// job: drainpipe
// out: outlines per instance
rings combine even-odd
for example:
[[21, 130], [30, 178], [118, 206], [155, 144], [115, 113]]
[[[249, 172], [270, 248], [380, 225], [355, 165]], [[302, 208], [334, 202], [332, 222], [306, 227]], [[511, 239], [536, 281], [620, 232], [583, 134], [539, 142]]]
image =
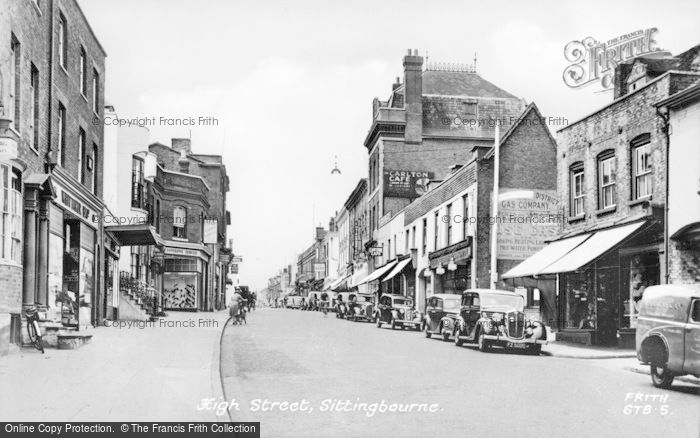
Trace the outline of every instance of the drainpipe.
[[668, 284], [670, 275], [669, 272], [669, 238], [668, 234], [669, 200], [670, 186], [669, 182], [670, 166], [669, 160], [670, 150], [670, 130], [669, 121], [670, 117], [668, 107], [656, 107], [656, 114], [662, 119], [663, 123], [662, 131], [665, 135], [665, 158], [666, 162], [665, 169], [665, 192], [664, 215], [664, 263], [665, 267], [664, 280], [664, 284]]

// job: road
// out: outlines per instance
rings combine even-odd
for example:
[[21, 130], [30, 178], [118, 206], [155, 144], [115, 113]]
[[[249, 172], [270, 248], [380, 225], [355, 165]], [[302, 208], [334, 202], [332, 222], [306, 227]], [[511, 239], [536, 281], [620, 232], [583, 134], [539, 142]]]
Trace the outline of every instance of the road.
[[[653, 388], [648, 376], [625, 371], [620, 360], [586, 360], [502, 353], [482, 353], [472, 348], [455, 346], [437, 339], [425, 339], [422, 333], [376, 328], [374, 324], [338, 320], [331, 314], [283, 309], [259, 309], [250, 314], [247, 326], [227, 326], [222, 339], [221, 372], [226, 399], [235, 401], [230, 412], [234, 421], [261, 421], [262, 435], [268, 437], [410, 437], [448, 435], [471, 436], [519, 436], [684, 437], [700, 437], [700, 399], [695, 386], [678, 383], [669, 391]], [[411, 412], [381, 412], [382, 406]]]

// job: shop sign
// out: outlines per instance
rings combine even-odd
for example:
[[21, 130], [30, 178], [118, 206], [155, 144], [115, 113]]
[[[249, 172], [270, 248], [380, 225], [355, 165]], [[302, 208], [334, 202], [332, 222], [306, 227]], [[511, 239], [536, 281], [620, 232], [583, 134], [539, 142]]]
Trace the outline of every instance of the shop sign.
[[387, 170], [384, 171], [384, 195], [389, 197], [410, 198], [416, 198], [421, 196], [427, 192], [428, 184], [434, 177], [434, 172], [399, 170]]
[[537, 190], [505, 188], [501, 188], [499, 196], [497, 251], [497, 259], [524, 260], [544, 247], [546, 241], [555, 239], [562, 224], [561, 207], [557, 192], [553, 190]]
[[377, 246], [372, 247], [368, 248], [369, 254], [370, 256], [375, 257], [381, 257], [383, 254], [383, 247]]
[[242, 263], [243, 261], [243, 260], [242, 256], [234, 256], [231, 258], [231, 262], [234, 263]]
[[71, 196], [65, 189], [60, 189], [60, 195], [57, 199], [58, 203], [68, 210], [73, 212], [80, 217], [84, 219], [93, 223], [97, 222], [99, 216], [93, 211], [88, 207], [83, 205], [83, 204]]
[[230, 273], [233, 274], [238, 274], [239, 270], [238, 268], [238, 264], [231, 264], [230, 267]]
[[18, 143], [14, 139], [8, 138], [0, 138], [0, 159], [12, 159], [17, 158], [18, 154]]
[[199, 256], [199, 251], [195, 250], [186, 249], [180, 248], [173, 248], [169, 247], [165, 249], [165, 254], [172, 255], [179, 255], [192, 256], [196, 257]]

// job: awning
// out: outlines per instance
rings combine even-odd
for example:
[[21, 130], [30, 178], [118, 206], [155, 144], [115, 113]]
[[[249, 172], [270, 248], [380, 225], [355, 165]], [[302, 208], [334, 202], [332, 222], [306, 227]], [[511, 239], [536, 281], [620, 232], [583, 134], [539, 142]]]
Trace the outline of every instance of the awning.
[[505, 273], [502, 278], [509, 278], [526, 277], [538, 275], [547, 267], [557, 261], [579, 245], [591, 236], [591, 234], [585, 234], [552, 242], [546, 245], [545, 247]]
[[382, 267], [377, 269], [370, 274], [366, 277], [355, 284], [353, 286], [359, 285], [373, 281], [377, 279], [387, 272], [393, 267], [397, 264], [397, 261], [393, 261], [388, 263]]
[[130, 225], [117, 225], [105, 226], [105, 231], [111, 233], [119, 242], [121, 246], [152, 245], [163, 245], [163, 242], [155, 231], [155, 228], [147, 224], [132, 224]]
[[411, 256], [399, 262], [398, 263], [394, 268], [382, 281], [386, 281], [392, 278], [401, 272], [408, 264], [412, 262]]
[[605, 230], [596, 232], [584, 242], [572, 250], [563, 257], [545, 268], [539, 273], [543, 274], [548, 274], [568, 272], [574, 271], [590, 263], [621, 242], [643, 226], [645, 221], [635, 223]]
[[325, 289], [323, 290], [334, 290], [341, 286], [343, 282], [344, 282], [351, 276], [348, 274], [334, 281]]

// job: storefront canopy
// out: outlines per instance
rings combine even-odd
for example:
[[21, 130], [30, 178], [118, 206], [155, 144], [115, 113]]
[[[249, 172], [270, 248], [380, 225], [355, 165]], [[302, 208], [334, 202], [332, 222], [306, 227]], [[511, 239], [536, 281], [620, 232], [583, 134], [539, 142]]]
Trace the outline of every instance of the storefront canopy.
[[157, 234], [154, 227], [146, 224], [132, 224], [130, 225], [119, 225], [105, 226], [105, 231], [111, 233], [119, 242], [121, 246], [152, 245], [163, 245], [163, 242]]
[[564, 256], [541, 271], [542, 274], [549, 274], [569, 272], [577, 270], [595, 260], [630, 236], [644, 225], [644, 221], [596, 232], [596, 233], [581, 244], [569, 252]]
[[388, 263], [382, 267], [377, 269], [370, 274], [366, 277], [352, 286], [357, 286], [363, 284], [373, 281], [379, 278], [387, 272], [397, 264], [397, 261], [393, 261]]
[[579, 245], [591, 236], [591, 234], [585, 234], [552, 242], [536, 253], [504, 274], [501, 278], [514, 278], [535, 276], [541, 274], [544, 269], [560, 259]]
[[399, 262], [398, 263], [394, 268], [382, 281], [385, 281], [389, 280], [401, 272], [406, 266], [412, 262], [412, 259], [409, 257]]
[[324, 290], [334, 290], [341, 286], [343, 282], [345, 282], [350, 276], [351, 275], [346, 275], [344, 276], [339, 278], [329, 284]]

